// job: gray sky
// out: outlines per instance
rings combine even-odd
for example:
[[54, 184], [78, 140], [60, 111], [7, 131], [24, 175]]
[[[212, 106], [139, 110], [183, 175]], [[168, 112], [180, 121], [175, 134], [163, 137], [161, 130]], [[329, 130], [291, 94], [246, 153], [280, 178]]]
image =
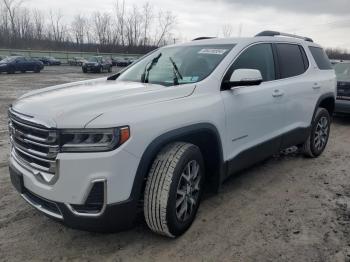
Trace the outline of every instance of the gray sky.
[[[257, 33], [264, 30], [276, 30], [308, 36], [313, 38], [318, 43], [326, 47], [338, 47], [350, 50], [350, 0], [267, 0], [263, 1], [259, 0], [148, 0], [153, 5], [159, 8], [172, 11], [177, 16], [177, 24], [174, 32], [179, 41], [187, 41], [199, 36], [222, 36], [222, 26], [229, 23], [233, 28], [233, 36], [237, 36], [241, 24], [242, 32], [242, 36], [252, 36]], [[56, 9], [60, 9], [67, 20], [71, 19], [76, 13], [91, 13], [97, 10], [102, 11], [108, 11], [112, 9], [114, 0], [62, 0], [58, 1], [38, 0], [26, 0], [25, 5], [43, 10]], [[131, 6], [134, 4], [142, 5], [146, 0], [126, 0], [126, 5]]]

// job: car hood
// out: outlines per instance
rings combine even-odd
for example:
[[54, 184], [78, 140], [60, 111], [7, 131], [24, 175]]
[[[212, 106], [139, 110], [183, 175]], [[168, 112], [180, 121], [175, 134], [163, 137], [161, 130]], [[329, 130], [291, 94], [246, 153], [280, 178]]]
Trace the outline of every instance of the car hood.
[[160, 85], [131, 82], [114, 81], [103, 79], [84, 81], [56, 86], [33, 91], [26, 94], [13, 103], [12, 108], [16, 112], [31, 116], [38, 119], [42, 122], [51, 127], [64, 128], [80, 128], [84, 127], [90, 122], [105, 113], [127, 107], [135, 107], [185, 97], [190, 95], [194, 92], [195, 85], [187, 85], [172, 87], [165, 87]]

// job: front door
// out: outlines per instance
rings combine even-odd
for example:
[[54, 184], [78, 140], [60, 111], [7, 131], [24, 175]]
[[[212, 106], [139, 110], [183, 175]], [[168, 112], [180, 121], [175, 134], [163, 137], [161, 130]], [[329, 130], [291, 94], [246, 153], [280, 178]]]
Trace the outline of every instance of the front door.
[[229, 79], [233, 71], [237, 69], [255, 69], [260, 70], [264, 81], [260, 85], [254, 86], [247, 86], [232, 90], [227, 90], [221, 92], [226, 112], [226, 121], [227, 135], [226, 140], [230, 162], [229, 169], [229, 173], [242, 169], [279, 151], [281, 140], [281, 136], [286, 123], [285, 116], [284, 103], [285, 97], [283, 91], [278, 88], [278, 81], [274, 81], [276, 78], [276, 72], [272, 45], [268, 43], [261, 43], [248, 47], [236, 60], [228, 71], [224, 78], [224, 81]]

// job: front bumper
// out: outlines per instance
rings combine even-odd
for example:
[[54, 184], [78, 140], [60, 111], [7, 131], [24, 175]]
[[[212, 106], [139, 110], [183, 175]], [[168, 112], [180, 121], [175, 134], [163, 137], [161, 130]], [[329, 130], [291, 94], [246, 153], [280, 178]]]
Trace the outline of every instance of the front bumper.
[[[132, 227], [138, 212], [138, 199], [130, 198], [124, 201], [117, 203], [113, 203], [107, 204], [107, 181], [103, 180], [105, 182], [103, 202], [102, 204], [101, 211], [97, 213], [82, 213], [80, 209], [76, 209], [76, 205], [71, 205], [67, 203], [49, 200], [33, 192], [26, 187], [24, 181], [24, 175], [10, 162], [9, 166], [11, 179], [13, 185], [17, 190], [25, 201], [42, 213], [51, 218], [73, 228], [78, 229], [96, 232], [113, 232], [125, 230]], [[88, 194], [91, 195], [92, 191], [90, 187]]]
[[84, 68], [82, 69], [84, 69], [91, 72], [97, 72], [100, 68], [100, 66], [90, 65], [86, 65], [82, 67]]
[[348, 100], [336, 100], [335, 107], [335, 112], [338, 113], [349, 113], [350, 115], [350, 99]]

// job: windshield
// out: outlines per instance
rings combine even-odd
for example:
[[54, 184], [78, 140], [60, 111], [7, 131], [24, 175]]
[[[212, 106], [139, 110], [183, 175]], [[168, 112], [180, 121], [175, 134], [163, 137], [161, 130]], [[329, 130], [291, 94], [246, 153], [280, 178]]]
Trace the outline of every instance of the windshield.
[[123, 81], [142, 82], [151, 83], [167, 86], [199, 82], [209, 76], [219, 64], [235, 45], [233, 44], [226, 44], [224, 45], [200, 45], [188, 46], [166, 47], [158, 50], [147, 56], [121, 74], [122, 75], [117, 79]]
[[345, 79], [349, 79], [350, 81], [350, 63], [338, 63], [340, 64], [336, 64], [334, 68], [335, 68], [335, 72], [338, 78]]
[[2, 63], [8, 63], [13, 61], [18, 57], [6, 57], [8, 58], [4, 58], [4, 59], [0, 61]]

